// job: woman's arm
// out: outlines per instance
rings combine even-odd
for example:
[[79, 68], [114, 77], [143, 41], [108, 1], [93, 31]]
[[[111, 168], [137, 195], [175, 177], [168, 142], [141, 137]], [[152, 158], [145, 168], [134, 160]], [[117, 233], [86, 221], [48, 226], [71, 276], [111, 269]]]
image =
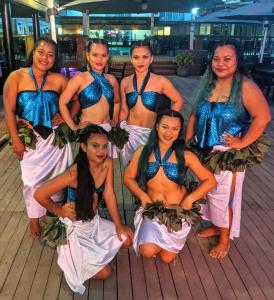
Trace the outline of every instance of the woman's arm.
[[246, 134], [241, 138], [235, 137], [228, 133], [226, 133], [226, 137], [224, 141], [226, 145], [233, 148], [240, 149], [244, 148], [248, 146], [258, 139], [263, 133], [267, 125], [271, 120], [271, 113], [267, 102], [264, 96], [261, 91], [255, 83], [247, 79], [244, 79], [243, 84], [243, 102], [244, 106], [251, 116], [252, 118], [251, 124]]
[[172, 109], [176, 111], [181, 111], [183, 104], [183, 99], [181, 95], [171, 82], [170, 80], [163, 76], [158, 76], [162, 79], [160, 79], [162, 88], [162, 93], [168, 97], [172, 102]]
[[81, 78], [82, 78], [81, 74], [77, 74], [72, 78], [70, 79], [66, 87], [62, 93], [59, 99], [59, 109], [62, 117], [69, 127], [74, 131], [79, 128], [78, 127], [74, 122], [67, 106], [71, 100], [72, 99], [74, 103], [73, 106], [72, 113], [73, 111], [73, 115], [77, 109], [77, 106], [79, 107], [78, 97], [75, 96], [78, 92], [81, 85]]
[[189, 167], [192, 172], [199, 178], [200, 182], [197, 188], [183, 199], [181, 203], [181, 207], [186, 210], [188, 210], [192, 208], [192, 204], [196, 201], [205, 196], [209, 191], [215, 187], [217, 183], [216, 182], [214, 175], [204, 166], [202, 164], [199, 160], [196, 155], [189, 151], [185, 151], [184, 153], [185, 161], [186, 166]]
[[120, 88], [121, 104], [119, 116], [119, 122], [121, 122], [127, 119], [128, 118], [129, 110], [126, 101], [126, 94], [125, 90], [126, 86], [126, 78], [125, 78], [121, 81]]
[[8, 77], [4, 85], [3, 89], [3, 93], [4, 107], [6, 123], [12, 140], [12, 144], [13, 150], [17, 156], [19, 160], [22, 160], [24, 153], [26, 150], [18, 135], [17, 127], [16, 114], [16, 104], [18, 91], [19, 75], [19, 71], [13, 71]]
[[103, 196], [110, 214], [115, 225], [117, 234], [120, 240], [121, 240], [121, 235], [124, 234], [132, 240], [133, 238], [133, 234], [130, 228], [126, 227], [121, 224], [120, 216], [118, 211], [117, 204], [116, 196], [114, 190], [113, 168], [113, 163], [111, 159], [108, 159], [108, 170], [106, 179], [105, 184], [105, 188], [103, 194]]
[[138, 184], [136, 180], [138, 171], [138, 165], [140, 156], [143, 149], [143, 147], [141, 147], [136, 150], [131, 159], [129, 164], [125, 170], [124, 177], [124, 183], [127, 188], [141, 201], [143, 207], [147, 207], [146, 206], [147, 203], [151, 203], [152, 201], [148, 195], [148, 194], [143, 191]]
[[56, 193], [64, 189], [69, 186], [72, 186], [75, 180], [74, 176], [71, 175], [71, 171], [68, 170], [56, 177], [46, 182], [36, 190], [34, 194], [34, 198], [44, 207], [58, 216], [63, 217], [67, 217], [72, 220], [76, 220], [76, 213], [73, 207], [70, 203], [65, 204], [64, 206], [60, 206], [53, 201], [50, 197]]
[[186, 129], [186, 142], [187, 142], [194, 136], [195, 132], [195, 122], [196, 118], [195, 114], [195, 110], [193, 109], [192, 111], [189, 119], [188, 122]]
[[114, 96], [114, 107], [112, 121], [113, 125], [117, 124], [119, 120], [120, 104], [120, 96], [119, 85], [117, 80], [113, 75], [109, 74], [107, 74], [107, 78], [111, 84], [113, 88]]

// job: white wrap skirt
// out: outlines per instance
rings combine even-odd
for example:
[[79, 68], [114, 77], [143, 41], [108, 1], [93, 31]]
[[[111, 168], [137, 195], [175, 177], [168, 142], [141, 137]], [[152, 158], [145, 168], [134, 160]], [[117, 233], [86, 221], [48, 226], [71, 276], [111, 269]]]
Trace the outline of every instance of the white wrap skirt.
[[178, 253], [183, 248], [190, 230], [191, 226], [186, 222], [182, 220], [182, 230], [175, 232], [176, 231], [168, 232], [166, 225], [160, 225], [155, 218], [152, 220], [146, 217], [144, 219], [142, 214], [145, 208], [140, 207], [136, 212], [134, 220], [135, 229], [133, 245], [134, 249], [137, 255], [139, 252], [139, 246], [148, 243], [155, 244], [161, 248], [174, 253]]
[[[21, 166], [23, 185], [23, 196], [29, 218], [40, 218], [46, 214], [46, 209], [39, 204], [33, 197], [34, 192], [46, 181], [57, 176], [63, 172], [72, 164], [73, 160], [71, 148], [70, 144], [65, 145], [62, 149], [52, 145], [54, 138], [54, 132], [45, 140], [38, 134], [34, 132], [37, 139], [36, 148], [34, 149], [26, 148], [27, 152], [24, 153], [23, 160], [19, 162]], [[55, 202], [59, 202], [63, 200], [63, 192], [59, 192], [51, 197]]]
[[[245, 172], [237, 172], [236, 175], [235, 189], [234, 193], [231, 193], [231, 190], [233, 174], [231, 171], [221, 171], [221, 174], [214, 174], [215, 178], [217, 182], [217, 186], [207, 194], [207, 203], [202, 205], [201, 206], [201, 212], [203, 215], [203, 219], [208, 220], [216, 226], [218, 227], [229, 228], [229, 208], [233, 209], [232, 210], [232, 222], [230, 232], [230, 239], [241, 236], [240, 235], [241, 207], [242, 203], [242, 191]], [[213, 151], [226, 151], [229, 147], [219, 146], [214, 146]]]
[[61, 220], [67, 225], [67, 245], [57, 246], [58, 256], [58, 264], [63, 271], [67, 282], [71, 289], [75, 292], [82, 294], [85, 292], [85, 287], [83, 284], [86, 280], [90, 279], [106, 266], [115, 256], [126, 239], [124, 235], [122, 237], [124, 241], [120, 241], [116, 233], [115, 226], [113, 222], [103, 219], [98, 214], [90, 221], [77, 221], [73, 222], [67, 218]]
[[120, 157], [123, 166], [126, 166], [130, 160], [133, 154], [140, 146], [145, 145], [147, 141], [151, 131], [151, 129], [127, 124], [126, 121], [122, 121], [120, 125], [121, 128], [126, 130], [129, 134], [129, 139], [127, 143], [124, 146], [120, 153], [121, 153]]

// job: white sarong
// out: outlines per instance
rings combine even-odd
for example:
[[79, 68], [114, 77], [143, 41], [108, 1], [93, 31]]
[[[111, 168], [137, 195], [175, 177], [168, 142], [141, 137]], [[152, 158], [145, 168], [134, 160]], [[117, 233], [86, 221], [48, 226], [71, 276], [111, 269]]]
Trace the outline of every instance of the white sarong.
[[176, 231], [168, 232], [166, 225], [160, 225], [155, 218], [152, 220], [148, 218], [143, 218], [143, 214], [144, 208], [140, 207], [136, 212], [134, 220], [135, 229], [133, 245], [134, 249], [137, 255], [139, 252], [139, 246], [144, 244], [149, 243], [155, 244], [161, 248], [174, 253], [178, 253], [183, 248], [190, 230], [191, 226], [186, 222], [182, 220], [182, 230], [175, 232]]
[[57, 246], [58, 256], [58, 264], [63, 271], [67, 282], [71, 289], [75, 292], [82, 294], [85, 292], [85, 287], [83, 284], [86, 280], [90, 279], [106, 266], [115, 256], [126, 239], [126, 237], [122, 234], [123, 241], [120, 241], [116, 233], [115, 226], [113, 222], [103, 219], [97, 214], [91, 221], [77, 221], [73, 222], [67, 218], [61, 219], [67, 226], [67, 245]]
[[[24, 153], [23, 160], [19, 162], [21, 166], [23, 185], [23, 197], [25, 202], [27, 213], [29, 218], [39, 218], [45, 215], [47, 210], [36, 201], [33, 197], [34, 192], [46, 181], [57, 176], [66, 170], [73, 162], [71, 148], [70, 144], [65, 145], [62, 149], [52, 145], [54, 138], [54, 132], [45, 140], [38, 134], [34, 132], [37, 139], [36, 148], [34, 149], [26, 148], [27, 152]], [[52, 196], [52, 198], [55, 202], [59, 202], [63, 200], [63, 192], [59, 192]]]
[[[108, 156], [114, 159], [118, 158], [119, 156], [118, 154], [120, 150], [116, 146], [109, 142], [108, 145]], [[109, 123], [105, 123], [103, 124], [99, 124], [98, 126], [102, 127], [104, 129], [108, 132], [112, 129], [111, 125]]]
[[128, 141], [120, 152], [120, 156], [121, 160], [123, 166], [126, 166], [130, 160], [133, 154], [140, 146], [145, 145], [147, 141], [151, 131], [151, 129], [127, 124], [125, 120], [120, 123], [121, 128], [126, 130], [129, 134], [129, 139]]
[[[230, 232], [230, 239], [241, 236], [240, 235], [241, 207], [242, 203], [242, 190], [245, 172], [236, 172], [236, 178], [235, 189], [234, 194], [231, 195], [231, 189], [233, 174], [231, 171], [222, 171], [219, 175], [215, 174], [214, 175], [217, 182], [217, 186], [207, 194], [207, 203], [202, 205], [201, 206], [201, 212], [203, 215], [203, 219], [208, 220], [216, 226], [218, 227], [229, 228], [229, 208], [233, 209], [232, 210], [232, 222]], [[226, 151], [231, 148], [221, 146], [214, 146], [213, 151]]]

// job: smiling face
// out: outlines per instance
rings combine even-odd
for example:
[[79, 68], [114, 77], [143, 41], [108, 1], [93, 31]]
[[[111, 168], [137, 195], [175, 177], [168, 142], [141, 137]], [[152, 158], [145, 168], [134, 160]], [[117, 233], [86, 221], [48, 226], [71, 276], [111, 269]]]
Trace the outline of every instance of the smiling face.
[[87, 157], [90, 162], [101, 163], [106, 159], [108, 150], [108, 139], [106, 135], [104, 134], [91, 134], [87, 141], [87, 143], [81, 143], [81, 147], [84, 152], [86, 152]]
[[95, 71], [95, 72], [102, 73], [108, 61], [109, 56], [107, 47], [103, 44], [99, 44], [93, 43], [90, 48], [89, 52], [86, 55], [86, 57], [90, 65], [91, 69]]
[[136, 71], [143, 72], [144, 72], [148, 71], [149, 67], [153, 60], [153, 57], [149, 49], [145, 46], [140, 46], [142, 47], [138, 47], [134, 48], [134, 49], [131, 56], [131, 62]]
[[212, 61], [212, 70], [216, 75], [218, 78], [222, 79], [231, 78], [234, 74], [236, 72], [237, 66], [237, 56], [235, 50], [235, 48], [231, 45], [225, 45], [216, 48]]
[[163, 116], [158, 124], [156, 125], [156, 129], [158, 134], [159, 142], [170, 145], [171, 146], [175, 140], [177, 140], [178, 137], [181, 129], [181, 122], [179, 118], [177, 117], [167, 116]]
[[54, 46], [49, 43], [42, 41], [41, 41], [37, 47], [33, 52], [33, 65], [38, 69], [42, 71], [46, 71], [50, 70], [53, 66], [55, 62], [55, 50]]

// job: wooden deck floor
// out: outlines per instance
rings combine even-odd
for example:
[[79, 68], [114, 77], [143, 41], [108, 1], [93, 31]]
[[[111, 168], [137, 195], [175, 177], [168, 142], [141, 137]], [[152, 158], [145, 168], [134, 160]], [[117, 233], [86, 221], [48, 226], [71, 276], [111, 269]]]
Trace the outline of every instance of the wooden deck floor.
[[[274, 161], [274, 153], [272, 149], [263, 164], [248, 170], [244, 185], [241, 237], [233, 242], [229, 255], [224, 260], [220, 261], [208, 257], [209, 244], [215, 243], [213, 239], [197, 239], [193, 228], [188, 238], [187, 243], [174, 262], [169, 265], [165, 265], [158, 259], [144, 259], [136, 256], [132, 249], [120, 251], [112, 263], [113, 273], [112, 277], [105, 282], [93, 281], [86, 282], [87, 289], [85, 294], [81, 296], [72, 293], [66, 283], [63, 275], [56, 262], [57, 256], [56, 251], [50, 248], [39, 241], [33, 241], [28, 234], [28, 224], [22, 197], [22, 186], [19, 165], [9, 146], [0, 151], [0, 296], [0, 300], [16, 299], [20, 300], [57, 299], [67, 300], [74, 299], [99, 299], [138, 300], [149, 299], [153, 300], [218, 299], [252, 299], [256, 300], [269, 299], [274, 299], [274, 177], [273, 173]], [[133, 209], [133, 201], [129, 192], [122, 186], [121, 171], [118, 162], [115, 162], [115, 187], [119, 201], [118, 205], [122, 216], [128, 225], [132, 225]], [[190, 94], [198, 80], [190, 79], [180, 79], [174, 76], [173, 81], [180, 89], [186, 100], [184, 111], [185, 117], [189, 114], [191, 107]], [[273, 145], [274, 139], [274, 121], [267, 129]]]

